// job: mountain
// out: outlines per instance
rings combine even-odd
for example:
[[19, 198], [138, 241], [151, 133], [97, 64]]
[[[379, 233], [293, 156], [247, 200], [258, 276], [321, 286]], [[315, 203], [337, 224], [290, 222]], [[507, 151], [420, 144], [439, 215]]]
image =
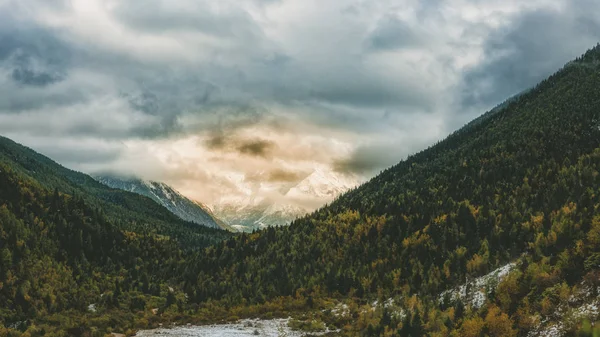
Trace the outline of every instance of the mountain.
[[[323, 315], [319, 318], [344, 329], [346, 335], [377, 336], [381, 335], [420, 336], [525, 336], [529, 334], [547, 335], [542, 331], [560, 331], [555, 335], [591, 335], [591, 323], [598, 319], [598, 310], [578, 310], [579, 305], [598, 303], [598, 291], [585, 291], [600, 286], [600, 93], [600, 44], [536, 86], [504, 104], [475, 123], [468, 124], [442, 141], [400, 162], [366, 183], [342, 195], [329, 205], [284, 227], [273, 228], [251, 235], [242, 235], [198, 258], [191, 272], [184, 276], [188, 285], [198, 287], [192, 302], [221, 301], [229, 304], [275, 302], [282, 296], [306, 301], [308, 307], [323, 305], [333, 298], [349, 304], [350, 315]], [[440, 301], [440, 294], [466, 283], [491, 271], [510, 264], [516, 265], [495, 287], [474, 290], [487, 293], [476, 306], [450, 296]], [[361, 309], [366, 301], [392, 301], [394, 309]], [[586, 294], [584, 299], [575, 299], [571, 294]], [[244, 256], [242, 264], [235, 256]]]
[[136, 178], [126, 179], [108, 175], [102, 175], [93, 177], [100, 182], [110, 187], [139, 194], [150, 198], [166, 208], [181, 219], [211, 228], [219, 228], [229, 230], [234, 230], [213, 215], [209, 208], [199, 203], [189, 199], [168, 185], [160, 182], [143, 180]]
[[285, 188], [278, 199], [274, 201], [262, 195], [273, 188], [267, 184], [262, 184], [257, 187], [249, 184], [244, 180], [232, 179], [231, 183], [237, 185], [239, 190], [244, 192], [244, 197], [228, 197], [211, 206], [215, 214], [236, 229], [248, 232], [273, 226], [289, 225], [292, 221], [312, 211], [317, 207], [332, 201], [342, 193], [356, 186], [361, 182], [357, 176], [335, 172], [321, 167], [317, 167], [300, 181]]
[[191, 249], [197, 249], [211, 244], [228, 237], [228, 233], [215, 229], [200, 227], [194, 223], [180, 219], [164, 207], [147, 197], [134, 193], [108, 187], [85, 174], [68, 169], [40, 154], [7, 138], [0, 137], [0, 161], [15, 171], [34, 181], [45, 189], [80, 197], [92, 207], [101, 209], [108, 219], [118, 222], [122, 229], [140, 233], [153, 232], [179, 241], [182, 245]]
[[0, 336], [102, 336], [117, 328], [122, 331], [148, 325], [149, 320], [157, 321], [156, 315], [145, 307], [160, 308], [161, 317], [169, 307], [184, 303], [185, 295], [178, 286], [178, 278], [185, 268], [185, 258], [192, 252], [231, 237], [229, 232], [197, 225], [180, 219], [151, 199], [137, 194], [110, 188], [81, 173], [63, 167], [48, 158], [6, 138], [0, 137]]
[[344, 192], [358, 185], [360, 181], [357, 177], [339, 173], [329, 170], [325, 170], [321, 168], [316, 168], [311, 174], [289, 190], [286, 194], [286, 196], [297, 199], [312, 199], [313, 197], [332, 200]]

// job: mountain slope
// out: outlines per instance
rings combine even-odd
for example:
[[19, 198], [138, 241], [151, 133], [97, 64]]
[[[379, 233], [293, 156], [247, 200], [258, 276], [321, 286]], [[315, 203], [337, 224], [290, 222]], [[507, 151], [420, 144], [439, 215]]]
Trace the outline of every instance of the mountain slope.
[[93, 207], [101, 208], [109, 219], [120, 223], [124, 229], [141, 233], [152, 232], [173, 238], [179, 241], [183, 246], [194, 249], [206, 246], [228, 237], [228, 233], [213, 229], [200, 227], [193, 223], [182, 220], [165, 208], [149, 198], [133, 193], [111, 188], [82, 173], [65, 168], [48, 158], [8, 139], [0, 136], [0, 161], [16, 172], [34, 180], [44, 188], [50, 190], [56, 190], [62, 193], [80, 196]]
[[[283, 228], [272, 229], [250, 236], [244, 235], [199, 257], [193, 273], [186, 276], [187, 282], [198, 287], [194, 300], [221, 299], [235, 303], [241, 298], [258, 303], [280, 296], [293, 296], [299, 291], [321, 297], [346, 296], [364, 298], [400, 296], [409, 310], [408, 321], [393, 320], [400, 335], [422, 335], [425, 329], [438, 335], [447, 335], [451, 329], [458, 335], [512, 336], [532, 330], [538, 316], [549, 313], [548, 309], [564, 300], [584, 276], [594, 272], [600, 264], [600, 219], [597, 215], [600, 204], [600, 51], [598, 46], [535, 87], [476, 123], [468, 125], [441, 142], [401, 162], [358, 188], [343, 195], [330, 205]], [[442, 307], [434, 300], [441, 292], [514, 260], [520, 260], [519, 268], [500, 284], [501, 290], [479, 309], [450, 302]], [[421, 310], [433, 310], [426, 319], [421, 315]], [[383, 328], [386, 332], [392, 323], [387, 317]], [[448, 307], [461, 312], [461, 317], [450, 313]], [[501, 325], [494, 325], [495, 320], [503, 321]]]
[[[164, 303], [169, 294], [168, 282], [178, 275], [175, 271], [185, 256], [178, 243], [163, 236], [150, 233], [146, 234], [123, 231], [121, 221], [110, 220], [102, 210], [86, 202], [82, 193], [76, 196], [46, 189], [41, 183], [3, 159], [0, 166], [0, 336], [90, 336], [94, 333], [103, 335], [111, 329], [132, 327], [134, 319], [143, 319], [145, 304]], [[36, 162], [38, 171], [43, 171], [40, 162]], [[88, 309], [92, 303], [93, 313]]]
[[93, 177], [100, 182], [110, 187], [139, 194], [150, 198], [166, 208], [181, 219], [211, 228], [219, 228], [229, 230], [233, 229], [216, 218], [208, 208], [199, 203], [193, 201], [184, 196], [168, 185], [163, 183], [152, 181], [147, 181], [135, 178], [131, 179], [125, 179], [113, 176], [105, 175]]

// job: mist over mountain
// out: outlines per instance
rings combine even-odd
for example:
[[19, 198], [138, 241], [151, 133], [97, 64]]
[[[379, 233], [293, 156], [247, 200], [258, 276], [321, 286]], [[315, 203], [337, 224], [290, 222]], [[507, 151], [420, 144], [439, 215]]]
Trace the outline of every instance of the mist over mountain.
[[232, 174], [252, 178], [262, 171], [262, 183], [280, 182], [281, 187], [321, 167], [371, 178], [382, 170], [437, 141], [504, 100], [538, 83], [598, 40], [600, 2], [593, 0], [510, 0], [386, 1], [377, 5], [362, 1], [331, 0], [325, 4], [315, 0], [258, 1], [162, 0], [134, 0], [123, 2], [96, 0], [4, 0], [0, 6], [0, 133], [49, 157], [63, 165], [82, 172], [111, 172], [166, 183], [192, 200], [210, 205], [223, 196], [237, 195], [236, 184], [229, 184]]
[[121, 178], [117, 176], [105, 175], [94, 176], [98, 181], [110, 187], [119, 189], [143, 195], [150, 198], [166, 208], [174, 214], [184, 220], [208, 227], [225, 229], [230, 230], [229, 226], [214, 216], [208, 207], [189, 199], [168, 185], [164, 183], [133, 178]]
[[322, 167], [317, 167], [298, 182], [291, 183], [283, 187], [261, 183], [248, 183], [246, 179], [232, 179], [239, 190], [244, 192], [241, 197], [225, 196], [211, 206], [217, 216], [235, 228], [241, 231], [250, 231], [275, 226], [289, 225], [292, 221], [332, 201], [344, 192], [359, 185], [361, 181], [359, 176], [335, 172]]

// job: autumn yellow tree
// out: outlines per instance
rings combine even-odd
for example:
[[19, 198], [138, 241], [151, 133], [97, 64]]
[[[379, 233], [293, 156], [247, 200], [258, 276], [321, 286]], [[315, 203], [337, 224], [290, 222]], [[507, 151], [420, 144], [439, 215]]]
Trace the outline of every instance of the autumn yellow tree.
[[516, 336], [517, 332], [513, 327], [513, 323], [506, 313], [502, 312], [498, 306], [492, 305], [488, 310], [488, 312], [485, 318], [485, 325], [490, 337], [509, 337]]
[[466, 337], [477, 337], [481, 336], [484, 328], [484, 323], [483, 319], [477, 316], [469, 319], [466, 319], [463, 323], [461, 327], [461, 336]]

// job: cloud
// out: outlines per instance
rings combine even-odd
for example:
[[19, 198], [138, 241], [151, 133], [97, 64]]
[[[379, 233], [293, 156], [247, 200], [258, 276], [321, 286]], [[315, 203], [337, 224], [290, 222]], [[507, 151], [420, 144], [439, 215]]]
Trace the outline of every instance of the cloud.
[[271, 183], [283, 186], [283, 192], [287, 191], [289, 187], [293, 186], [298, 183], [303, 179], [307, 177], [311, 172], [309, 171], [304, 171], [291, 168], [283, 167], [276, 167], [267, 171], [263, 171], [251, 173], [245, 176], [245, 181], [253, 183]]
[[277, 144], [273, 141], [257, 138], [244, 138], [244, 136], [236, 135], [234, 130], [227, 130], [231, 133], [226, 136], [222, 133], [215, 134], [202, 141], [203, 145], [209, 150], [214, 151], [233, 152], [247, 156], [267, 158], [271, 156], [272, 152], [277, 148]]
[[25, 134], [12, 132], [4, 130], [0, 132], [5, 136], [13, 139], [17, 139], [31, 147], [35, 150], [68, 167], [80, 169], [88, 165], [93, 167], [97, 165], [103, 165], [107, 163], [111, 163], [119, 159], [123, 153], [122, 144], [117, 141], [97, 139], [93, 137], [70, 137], [58, 138], [53, 135], [40, 132], [36, 134]]
[[290, 183], [298, 182], [307, 175], [297, 172], [291, 171], [287, 171], [283, 169], [276, 169], [270, 172], [269, 172], [267, 180], [271, 182], [292, 182]]
[[260, 187], [278, 193], [319, 167], [368, 177], [433, 143], [511, 95], [529, 87], [598, 42], [600, 4], [593, 0], [493, 0], [401, 1], [234, 0], [132, 0], [127, 2], [92, 0], [4, 0], [0, 4], [0, 132], [48, 154], [63, 163], [88, 172], [111, 170], [169, 182], [204, 202], [228, 196], [245, 196]]
[[593, 46], [600, 38], [600, 21], [595, 13], [600, 12], [600, 2], [583, 0], [574, 5], [558, 9], [529, 10], [518, 14], [512, 18], [510, 24], [491, 31], [484, 45], [482, 62], [469, 69], [464, 78], [463, 105], [468, 107], [494, 104], [533, 86], [560, 68], [568, 61], [580, 55], [587, 49]]
[[371, 174], [375, 171], [383, 167], [390, 166], [398, 162], [398, 157], [394, 155], [398, 152], [395, 149], [391, 152], [385, 152], [390, 148], [380, 147], [358, 147], [350, 157], [337, 160], [334, 164], [334, 169], [339, 172], [344, 173], [367, 174]]
[[138, 31], [162, 34], [168, 32], [192, 31], [216, 38], [223, 38], [249, 42], [257, 39], [261, 32], [260, 28], [244, 8], [233, 3], [223, 2], [181, 0], [176, 2], [161, 0], [150, 0], [143, 2], [139, 1], [118, 3], [111, 11], [120, 22]]
[[0, 24], [0, 67], [8, 74], [10, 79], [21, 85], [28, 85], [42, 87], [61, 81], [66, 77], [70, 62], [71, 53], [68, 47], [49, 32], [38, 26], [24, 25], [10, 16], [3, 16], [3, 20]]
[[226, 146], [226, 139], [224, 135], [220, 134], [210, 137], [204, 141], [208, 149], [213, 150], [224, 149]]
[[24, 69], [14, 69], [11, 76], [14, 81], [24, 85], [40, 86], [42, 87], [62, 80], [62, 76], [58, 74], [51, 74], [43, 72], [37, 72], [26, 68]]
[[[356, 147], [349, 156], [339, 158], [334, 161], [332, 166], [335, 171], [345, 174], [351, 174], [369, 177], [374, 176], [384, 169], [394, 165], [407, 156], [413, 153], [412, 149], [420, 146], [424, 147], [430, 144], [434, 140], [412, 140], [408, 139], [401, 143], [400, 147], [397, 142], [385, 141], [373, 142]], [[413, 143], [418, 141], [418, 145]]]
[[416, 44], [422, 43], [422, 39], [416, 33], [413, 28], [396, 16], [388, 15], [380, 19], [376, 27], [367, 40], [370, 47], [376, 50], [391, 50], [404, 47], [410, 47]]
[[276, 145], [272, 142], [259, 139], [251, 140], [241, 144], [237, 148], [239, 153], [252, 156], [264, 157], [268, 157], [271, 151]]

